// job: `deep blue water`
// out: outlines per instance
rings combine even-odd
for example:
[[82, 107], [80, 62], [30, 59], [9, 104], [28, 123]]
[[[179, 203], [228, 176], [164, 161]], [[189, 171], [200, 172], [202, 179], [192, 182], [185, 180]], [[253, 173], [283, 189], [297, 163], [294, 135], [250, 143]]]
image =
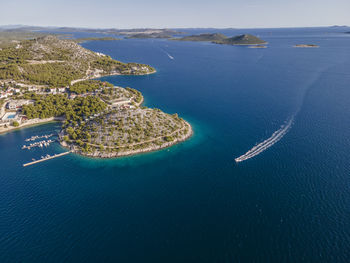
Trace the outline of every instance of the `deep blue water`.
[[[270, 42], [268, 49], [256, 49], [201, 43], [151, 40], [96, 41], [83, 43], [84, 47], [107, 54], [116, 59], [150, 64], [158, 70], [157, 74], [146, 76], [116, 76], [103, 78], [117, 85], [133, 87], [143, 92], [146, 106], [159, 108], [170, 113], [176, 112], [192, 124], [196, 134], [188, 141], [162, 151], [113, 160], [97, 160], [70, 155], [25, 168], [21, 164], [47, 153], [56, 153], [65, 151], [56, 144], [47, 149], [26, 151], [20, 149], [25, 138], [58, 130], [60, 124], [50, 124], [25, 129], [0, 136], [0, 262], [282, 262], [348, 262], [350, 255], [350, 72], [350, 35], [341, 34], [336, 28], [313, 29], [275, 29], [247, 30]], [[292, 115], [296, 115], [292, 127], [280, 141], [254, 158], [235, 165], [233, 160], [270, 136]], [[299, 43], [313, 43], [321, 45], [316, 49], [298, 49], [291, 46]], [[228, 34], [236, 34], [237, 30], [223, 30]]]

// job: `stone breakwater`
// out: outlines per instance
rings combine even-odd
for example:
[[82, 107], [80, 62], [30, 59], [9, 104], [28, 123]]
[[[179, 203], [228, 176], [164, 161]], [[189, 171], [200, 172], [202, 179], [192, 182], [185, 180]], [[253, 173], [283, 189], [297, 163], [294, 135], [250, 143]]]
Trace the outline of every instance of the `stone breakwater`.
[[187, 133], [171, 142], [164, 142], [163, 144], [159, 145], [153, 145], [145, 148], [134, 150], [128, 150], [117, 152], [113, 152], [109, 153], [103, 152], [96, 150], [92, 153], [88, 153], [81, 151], [79, 147], [75, 146], [71, 146], [66, 143], [63, 141], [60, 142], [62, 146], [68, 148], [74, 153], [90, 157], [99, 158], [114, 158], [118, 157], [134, 155], [136, 154], [150, 152], [170, 147], [176, 144], [184, 141], [188, 139], [193, 135], [193, 131], [191, 126], [190, 124], [186, 122], [186, 124], [188, 127]]

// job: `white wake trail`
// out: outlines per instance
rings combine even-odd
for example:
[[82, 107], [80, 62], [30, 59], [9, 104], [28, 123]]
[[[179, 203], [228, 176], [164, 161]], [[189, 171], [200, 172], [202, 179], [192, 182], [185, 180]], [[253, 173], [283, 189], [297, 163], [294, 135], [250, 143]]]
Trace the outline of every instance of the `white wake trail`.
[[165, 52], [170, 59], [174, 60], [174, 57], [169, 54], [170, 53]]
[[172, 60], [174, 60], [174, 57], [169, 54], [168, 52], [161, 48], [160, 49]]
[[247, 160], [256, 156], [271, 147], [276, 143], [282, 139], [292, 126], [295, 118], [298, 114], [302, 107], [306, 96], [306, 94], [316, 81], [320, 78], [321, 74], [330, 68], [329, 65], [327, 65], [314, 74], [305, 85], [307, 87], [303, 91], [300, 98], [301, 98], [299, 102], [296, 106], [296, 110], [292, 116], [284, 124], [267, 139], [253, 147], [249, 151], [242, 155], [234, 159], [238, 163]]
[[264, 151], [272, 146], [280, 140], [281, 140], [291, 127], [293, 123], [294, 117], [294, 115], [287, 123], [281, 126], [281, 128], [276, 131], [267, 139], [255, 146], [247, 152], [244, 154], [236, 158], [235, 159], [236, 162], [241, 162], [250, 159]]

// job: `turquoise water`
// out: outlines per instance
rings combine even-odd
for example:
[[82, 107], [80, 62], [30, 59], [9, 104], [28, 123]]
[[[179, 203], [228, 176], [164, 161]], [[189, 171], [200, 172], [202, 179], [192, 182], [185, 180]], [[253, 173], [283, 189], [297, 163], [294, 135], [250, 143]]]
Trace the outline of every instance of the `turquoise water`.
[[[294, 29], [268, 30], [251, 30], [270, 43], [268, 49], [255, 49], [201, 43], [152, 40], [95, 41], [83, 43], [84, 47], [107, 54], [120, 60], [147, 63], [157, 68], [157, 74], [145, 76], [116, 76], [103, 78], [117, 85], [133, 87], [143, 92], [146, 106], [159, 108], [169, 113], [178, 113], [193, 125], [195, 135], [188, 141], [162, 151], [111, 160], [98, 160], [70, 155], [25, 168], [22, 164], [47, 153], [51, 154], [65, 151], [57, 144], [44, 149], [20, 150], [25, 139], [33, 135], [47, 134], [59, 129], [59, 124], [51, 124], [28, 128], [0, 136], [0, 254], [1, 262], [203, 262], [347, 262], [350, 246], [350, 193], [349, 189], [350, 177], [350, 88], [350, 37], [330, 29]], [[233, 160], [268, 139], [286, 123], [293, 118], [291, 126], [278, 142], [252, 158], [237, 164]], [[299, 43], [312, 43], [321, 45], [316, 49], [298, 49], [291, 46]], [[236, 31], [222, 31], [233, 35]]]
[[17, 114], [8, 114], [6, 117], [6, 119], [14, 119], [16, 115]]

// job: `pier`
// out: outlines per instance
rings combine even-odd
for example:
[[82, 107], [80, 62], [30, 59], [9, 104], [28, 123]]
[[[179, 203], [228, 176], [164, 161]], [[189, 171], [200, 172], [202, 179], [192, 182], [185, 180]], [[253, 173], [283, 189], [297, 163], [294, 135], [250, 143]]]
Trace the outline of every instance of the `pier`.
[[45, 157], [40, 158], [42, 159], [37, 160], [27, 163], [23, 164], [24, 167], [28, 166], [42, 162], [52, 159], [60, 157], [68, 154], [72, 152], [70, 151], [62, 153], [59, 154], [56, 154], [52, 156], [48, 155]]

